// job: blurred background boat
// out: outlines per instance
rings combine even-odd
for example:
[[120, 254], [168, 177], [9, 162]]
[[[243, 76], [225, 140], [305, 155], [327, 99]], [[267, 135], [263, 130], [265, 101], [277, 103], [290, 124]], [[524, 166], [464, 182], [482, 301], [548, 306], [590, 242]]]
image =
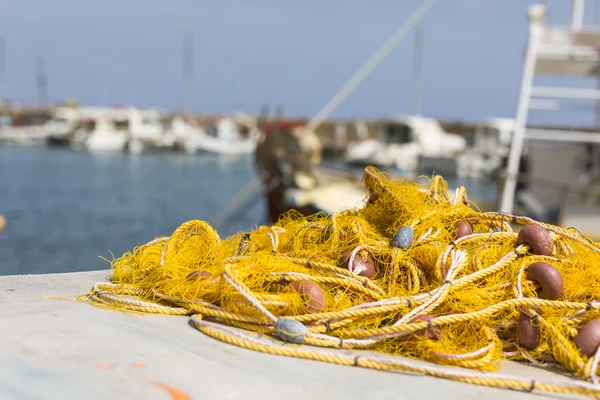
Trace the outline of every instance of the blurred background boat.
[[367, 139], [360, 142], [349, 144], [345, 159], [346, 163], [363, 166], [372, 165], [395, 169], [401, 173], [413, 176], [419, 171], [435, 170], [440, 174], [454, 177], [457, 173], [456, 158], [466, 147], [466, 139], [459, 135], [446, 133], [437, 120], [416, 115], [394, 117], [387, 123], [383, 139]]
[[259, 132], [256, 126], [256, 119], [244, 113], [236, 113], [231, 116], [217, 116], [207, 123], [205, 127], [200, 127], [189, 118], [187, 119], [181, 116], [175, 116], [171, 122], [171, 126], [169, 133], [180, 140], [186, 153], [193, 154], [201, 152], [224, 155], [232, 155], [237, 156], [250, 155], [254, 153]]

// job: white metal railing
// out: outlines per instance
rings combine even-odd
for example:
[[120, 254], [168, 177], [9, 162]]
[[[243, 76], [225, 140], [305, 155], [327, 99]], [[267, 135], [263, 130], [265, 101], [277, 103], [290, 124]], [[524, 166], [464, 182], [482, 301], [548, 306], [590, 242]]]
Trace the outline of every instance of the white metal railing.
[[571, 59], [575, 58], [588, 59], [598, 59], [598, 54], [597, 50], [589, 46], [564, 44], [559, 45], [555, 44], [539, 44], [539, 52], [543, 57], [547, 57]]
[[[584, 18], [585, 10], [585, 0], [572, 0], [572, 8], [570, 28], [575, 31], [581, 30], [583, 27]], [[546, 9], [550, 9], [551, 0], [544, 0], [543, 5]]]
[[[533, 79], [536, 73], [536, 63], [542, 52], [542, 57], [552, 57], [553, 53], [557, 56], [574, 55], [574, 51], [581, 52], [582, 58], [590, 58], [597, 59], [598, 55], [591, 46], [577, 46], [569, 40], [564, 44], [543, 43], [547, 11], [549, 1], [545, 1], [545, 4], [537, 4], [530, 6], [528, 11], [529, 21], [529, 37], [524, 65], [514, 129], [511, 144], [504, 187], [500, 203], [500, 211], [511, 213], [513, 209], [520, 162], [525, 136], [536, 136], [543, 140], [556, 140], [561, 139], [572, 141], [595, 141], [597, 138], [581, 132], [572, 133], [545, 131], [526, 131], [526, 127], [530, 106], [534, 96], [550, 98], [600, 100], [600, 90], [586, 89], [543, 87], [533, 87]], [[572, 32], [582, 31], [585, 4], [585, 0], [573, 0], [571, 27]], [[546, 106], [559, 106], [560, 103], [547, 103]], [[566, 134], [569, 139], [564, 139]]]
[[571, 27], [575, 30], [580, 30], [583, 25], [584, 12], [585, 4], [585, 0], [573, 0], [572, 21]]
[[529, 109], [532, 110], [534, 109], [539, 110], [550, 110], [554, 111], [564, 109], [572, 111], [585, 112], [596, 112], [598, 109], [597, 105], [592, 102], [588, 102], [584, 104], [576, 101], [563, 100], [549, 99], [539, 99], [531, 99]]
[[556, 100], [536, 99], [531, 99], [529, 109], [544, 110], [558, 110], [560, 109], [562, 105], [560, 101]]
[[557, 142], [586, 143], [600, 143], [600, 133], [581, 131], [576, 131], [552, 129], [545, 129], [527, 128], [526, 133], [529, 140], [539, 140]]
[[529, 21], [529, 37], [526, 54], [525, 58], [517, 111], [508, 160], [507, 173], [500, 203], [500, 211], [504, 212], [511, 213], [514, 205], [514, 201], [516, 193], [516, 187], [520, 161], [523, 150], [525, 135], [525, 129], [531, 97], [532, 85], [535, 72], [536, 59], [540, 37], [543, 31], [543, 23], [545, 19], [546, 9], [543, 5], [537, 4], [529, 7], [528, 11]]
[[583, 100], [600, 100], [600, 90], [593, 89], [579, 88], [551, 87], [536, 86], [532, 88], [532, 96], [548, 98], [576, 99]]

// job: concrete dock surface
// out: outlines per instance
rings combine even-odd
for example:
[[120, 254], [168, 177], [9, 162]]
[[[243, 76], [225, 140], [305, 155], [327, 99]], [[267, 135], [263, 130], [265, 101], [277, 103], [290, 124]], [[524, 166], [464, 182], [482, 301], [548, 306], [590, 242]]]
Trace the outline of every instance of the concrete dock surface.
[[[188, 316], [143, 316], [101, 309], [80, 302], [39, 298], [42, 296], [64, 296], [86, 293], [97, 281], [108, 281], [109, 270], [79, 273], [9, 276], [0, 277], [0, 317], [3, 338], [0, 342], [0, 398], [4, 400], [71, 399], [102, 400], [109, 399], [206, 400], [229, 399], [293, 400], [346, 399], [392, 400], [405, 399], [489, 399], [579, 398], [484, 387], [413, 374], [380, 371], [270, 355], [239, 348], [210, 338], [190, 325]], [[500, 373], [521, 378], [549, 380], [569, 380], [565, 376], [511, 362], [504, 365]]]

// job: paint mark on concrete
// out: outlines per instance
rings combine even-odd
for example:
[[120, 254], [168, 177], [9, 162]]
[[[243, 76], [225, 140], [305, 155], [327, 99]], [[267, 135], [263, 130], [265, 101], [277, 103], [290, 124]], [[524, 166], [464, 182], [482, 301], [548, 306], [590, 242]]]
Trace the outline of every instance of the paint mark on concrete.
[[137, 363], [133, 365], [133, 368], [138, 369], [142, 369], [146, 368], [146, 365], [142, 363]]
[[96, 365], [97, 369], [106, 370], [111, 370], [112, 368], [112, 366], [108, 364], [100, 363]]
[[171, 396], [172, 400], [191, 400], [191, 397], [184, 392], [177, 389], [171, 387], [161, 382], [156, 381], [148, 379], [145, 379], [154, 385], [164, 390]]

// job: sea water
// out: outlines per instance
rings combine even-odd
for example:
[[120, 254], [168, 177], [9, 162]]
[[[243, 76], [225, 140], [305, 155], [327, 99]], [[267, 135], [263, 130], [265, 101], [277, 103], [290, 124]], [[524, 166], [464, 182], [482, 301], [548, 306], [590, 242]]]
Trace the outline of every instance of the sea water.
[[[102, 258], [110, 260], [159, 236], [168, 236], [181, 224], [191, 219], [211, 220], [256, 174], [251, 158], [230, 159], [216, 156], [183, 155], [175, 154], [156, 155], [96, 154], [44, 147], [0, 147], [0, 212], [7, 221], [6, 229], [0, 233], [0, 275], [81, 271], [110, 268], [110, 264]], [[265, 223], [265, 207], [260, 189], [237, 213], [218, 227], [221, 237]]]
[[[251, 157], [232, 159], [218, 156], [173, 154], [147, 154], [136, 156], [124, 154], [94, 154], [54, 148], [5, 146], [0, 148], [0, 214], [5, 216], [7, 223], [5, 230], [0, 233], [0, 275], [81, 271], [110, 268], [108, 261], [159, 236], [169, 236], [180, 224], [193, 219], [210, 220], [232, 200], [257, 174]], [[222, 238], [239, 231], [246, 231], [266, 222], [266, 208], [262, 189], [244, 201], [231, 217], [216, 226]], [[491, 182], [449, 180], [449, 187], [466, 186], [470, 198], [492, 201], [495, 196], [495, 184]]]

